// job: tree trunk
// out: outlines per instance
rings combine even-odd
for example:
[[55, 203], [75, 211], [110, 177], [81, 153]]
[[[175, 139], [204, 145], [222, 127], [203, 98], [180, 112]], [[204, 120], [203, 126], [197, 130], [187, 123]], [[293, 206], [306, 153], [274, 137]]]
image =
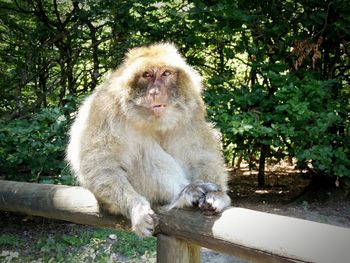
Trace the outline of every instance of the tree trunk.
[[261, 146], [261, 150], [259, 162], [258, 179], [258, 187], [264, 187], [265, 185], [265, 161], [268, 154], [269, 149], [269, 145], [262, 144], [264, 145]]

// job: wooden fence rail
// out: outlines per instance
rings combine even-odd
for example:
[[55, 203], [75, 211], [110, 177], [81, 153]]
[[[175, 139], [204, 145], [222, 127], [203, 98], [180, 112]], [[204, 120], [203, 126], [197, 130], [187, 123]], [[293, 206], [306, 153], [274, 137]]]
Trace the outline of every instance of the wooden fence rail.
[[[185, 263], [199, 262], [199, 256], [200, 246], [205, 247], [236, 256], [255, 262], [309, 262], [350, 263], [350, 229], [293, 218], [239, 208], [230, 207], [220, 215], [212, 216], [205, 215], [199, 211], [189, 210], [177, 210], [165, 211], [160, 208], [156, 210], [159, 220], [156, 232], [157, 238], [157, 262], [174, 262]], [[93, 194], [87, 190], [81, 187], [27, 183], [0, 180], [0, 210], [25, 213], [27, 214], [57, 219], [83, 224], [114, 228], [119, 227], [128, 227], [128, 222], [122, 217], [113, 216], [102, 211]]]

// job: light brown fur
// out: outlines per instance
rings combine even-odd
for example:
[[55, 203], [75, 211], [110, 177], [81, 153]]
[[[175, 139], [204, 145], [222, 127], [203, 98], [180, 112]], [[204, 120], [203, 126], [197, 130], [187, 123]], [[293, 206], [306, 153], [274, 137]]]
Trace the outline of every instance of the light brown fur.
[[[70, 131], [70, 141], [67, 151], [67, 158], [81, 185], [92, 191], [98, 200], [106, 206], [109, 211], [116, 214], [120, 213], [131, 219], [133, 230], [140, 235], [150, 235], [154, 226], [152, 205], [169, 205], [169, 208], [196, 205], [219, 212], [229, 204], [229, 198], [225, 193], [227, 176], [220, 151], [218, 134], [211, 124], [205, 121], [205, 110], [201, 95], [201, 79], [197, 72], [186, 63], [173, 45], [165, 43], [133, 49], [127, 54], [124, 63], [92, 94], [84, 102]], [[176, 69], [178, 73], [177, 82], [178, 98], [170, 103], [161, 117], [156, 117], [141, 107], [136, 107], [130, 102], [135, 82], [144, 71], [150, 68], [165, 68]], [[205, 199], [205, 195], [210, 196], [210, 201]]]

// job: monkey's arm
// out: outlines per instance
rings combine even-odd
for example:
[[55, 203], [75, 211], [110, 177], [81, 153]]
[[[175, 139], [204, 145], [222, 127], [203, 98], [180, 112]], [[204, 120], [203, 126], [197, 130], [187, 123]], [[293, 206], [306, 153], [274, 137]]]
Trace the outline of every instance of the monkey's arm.
[[96, 197], [111, 213], [118, 214], [122, 214], [131, 220], [133, 230], [140, 236], [150, 236], [154, 227], [153, 217], [154, 213], [145, 197], [137, 193], [128, 180], [126, 170], [111, 158], [103, 154], [98, 155], [92, 154], [86, 154], [81, 163], [81, 168], [80, 175], [83, 179], [82, 183], [84, 187], [88, 188]]
[[193, 148], [190, 149], [184, 149], [187, 154], [185, 158], [188, 163], [188, 175], [191, 183], [185, 187], [173, 202], [167, 207], [170, 209], [177, 207], [178, 208], [197, 206], [202, 209], [208, 211], [212, 211], [217, 213], [222, 211], [223, 209], [231, 204], [230, 197], [226, 194], [227, 188], [227, 173], [223, 162], [219, 153], [215, 154], [202, 148], [201, 151], [193, 152]]
[[218, 185], [220, 191], [227, 191], [227, 179], [228, 175], [225, 166], [220, 146], [220, 137], [218, 131], [212, 127], [212, 125], [207, 123], [198, 121], [193, 123], [194, 128], [191, 132], [197, 131], [196, 134], [187, 135], [191, 140], [191, 144], [182, 143], [183, 148], [181, 149], [185, 156], [186, 164], [189, 168], [191, 181], [194, 182], [198, 181], [209, 182]]
[[[222, 160], [220, 152], [216, 149], [209, 150], [203, 149], [197, 157], [192, 160], [192, 173], [191, 175], [193, 184], [204, 193], [204, 197], [203, 197], [198, 201], [198, 205], [201, 209], [206, 210], [217, 212], [221, 212], [223, 209], [231, 204], [231, 201], [229, 197], [226, 192], [228, 188], [227, 185], [227, 177], [228, 177], [223, 160]], [[217, 150], [216, 154], [212, 154]]]
[[191, 144], [182, 143], [183, 147], [181, 150], [185, 156], [184, 159], [188, 168], [191, 184], [184, 188], [176, 201], [172, 203], [172, 207], [198, 206], [203, 209], [218, 212], [222, 211], [225, 207], [229, 206], [231, 202], [229, 197], [226, 193], [227, 189], [227, 174], [219, 145], [217, 133], [210, 125], [202, 122], [193, 130], [200, 131], [196, 135], [190, 136], [191, 140]]

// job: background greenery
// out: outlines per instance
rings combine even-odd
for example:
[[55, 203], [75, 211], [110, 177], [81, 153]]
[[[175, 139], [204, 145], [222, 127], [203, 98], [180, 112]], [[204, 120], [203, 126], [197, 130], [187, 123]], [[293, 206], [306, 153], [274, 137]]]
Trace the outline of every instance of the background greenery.
[[0, 234], [0, 261], [6, 263], [37, 262], [55, 262], [59, 263], [64, 262], [97, 262], [101, 263], [114, 262], [156, 262], [156, 237], [149, 237], [141, 239], [131, 232], [124, 230], [118, 230], [97, 228], [78, 225], [55, 221], [47, 221], [43, 219], [27, 218], [24, 222], [12, 214], [11, 219], [5, 217], [6, 226]]
[[350, 88], [349, 84], [350, 76], [350, 2], [345, 0], [322, 1], [316, 0], [294, 0], [254, 1], [234, 0], [208, 1], [187, 1], [173, 0], [165, 1], [143, 0], [139, 1], [51, 0], [0, 0], [0, 164], [3, 178], [10, 179], [57, 183], [74, 183], [63, 160], [68, 127], [74, 117], [74, 113], [82, 98], [102, 82], [105, 74], [119, 64], [126, 50], [134, 46], [161, 41], [170, 41], [176, 44], [189, 63], [199, 70], [204, 77], [205, 87], [204, 96], [208, 106], [208, 118], [212, 119], [221, 130], [225, 156], [228, 164], [238, 166], [243, 159], [259, 169], [259, 184], [264, 185], [264, 170], [266, 158], [282, 159], [287, 157], [296, 159], [298, 167], [308, 169], [319, 178], [323, 176], [350, 177]]

